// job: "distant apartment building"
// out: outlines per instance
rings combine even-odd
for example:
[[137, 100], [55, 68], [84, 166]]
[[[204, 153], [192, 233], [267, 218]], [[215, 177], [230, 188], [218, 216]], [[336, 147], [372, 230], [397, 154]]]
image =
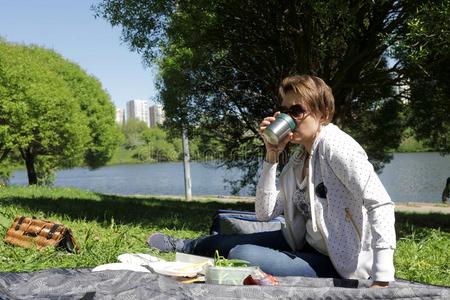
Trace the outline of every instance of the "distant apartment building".
[[149, 113], [148, 102], [149, 101], [145, 100], [134, 99], [127, 102], [126, 107], [126, 117], [127, 121], [134, 118], [144, 122], [149, 126], [150, 125], [149, 120]]
[[116, 108], [116, 115], [115, 122], [120, 125], [123, 125], [125, 122], [125, 109], [121, 108]]
[[150, 125], [150, 127], [153, 127], [164, 122], [165, 118], [165, 114], [162, 105], [154, 105], [149, 107]]

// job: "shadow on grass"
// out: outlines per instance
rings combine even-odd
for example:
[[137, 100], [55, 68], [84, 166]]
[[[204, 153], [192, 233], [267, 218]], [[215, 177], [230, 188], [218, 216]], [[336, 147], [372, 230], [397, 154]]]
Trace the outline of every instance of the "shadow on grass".
[[174, 230], [184, 229], [197, 230], [204, 230], [210, 226], [212, 218], [216, 210], [223, 209], [254, 210], [253, 204], [248, 203], [199, 202], [195, 201], [189, 202], [172, 199], [163, 199], [150, 197], [142, 198], [98, 194], [101, 200], [68, 198], [62, 197], [55, 198], [39, 197], [24, 197], [16, 196], [5, 199], [0, 199], [3, 205], [9, 204], [38, 212], [42, 212], [45, 214], [55, 214], [64, 215], [70, 218], [109, 224], [113, 218], [115, 224], [130, 224], [146, 226], [152, 226], [160, 228], [166, 228]]
[[411, 234], [415, 231], [423, 229], [439, 229], [445, 232], [450, 232], [450, 215], [446, 214], [436, 213], [417, 213], [399, 212], [395, 212], [396, 221], [396, 225], [397, 239], [404, 237]]
[[[198, 231], [204, 231], [209, 228], [214, 214], [218, 209], [231, 209], [252, 211], [255, 206], [251, 203], [200, 202], [196, 201], [189, 202], [173, 199], [163, 199], [155, 197], [133, 197], [98, 194], [100, 201], [92, 199], [83, 199], [64, 197], [49, 198], [45, 197], [26, 197], [16, 196], [0, 199], [3, 205], [9, 204], [31, 210], [37, 213], [64, 215], [75, 220], [79, 219], [89, 221], [94, 221], [108, 225], [113, 219], [116, 224], [130, 224], [170, 229], [175, 230], [186, 229]], [[397, 239], [406, 236], [417, 230], [432, 228], [440, 228], [441, 231], [450, 232], [450, 215], [435, 213], [420, 214], [416, 213], [396, 212], [396, 225]]]

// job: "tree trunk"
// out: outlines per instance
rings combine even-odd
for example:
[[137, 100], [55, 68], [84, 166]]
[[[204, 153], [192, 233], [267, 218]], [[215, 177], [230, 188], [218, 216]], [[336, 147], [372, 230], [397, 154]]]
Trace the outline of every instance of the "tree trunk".
[[20, 150], [23, 159], [24, 159], [26, 165], [29, 184], [30, 185], [37, 185], [38, 181], [37, 180], [37, 174], [35, 168], [35, 156], [28, 150], [30, 149], [25, 150]]
[[1, 162], [6, 159], [6, 158], [10, 151], [10, 149], [5, 149], [1, 155], [0, 156], [0, 162]]
[[183, 125], [182, 134], [183, 156], [184, 173], [185, 185], [185, 197], [187, 201], [191, 201], [192, 200], [192, 196], [191, 187], [192, 186], [191, 181], [190, 166], [189, 159], [190, 161], [189, 150], [188, 137], [188, 133], [187, 129], [185, 125]]

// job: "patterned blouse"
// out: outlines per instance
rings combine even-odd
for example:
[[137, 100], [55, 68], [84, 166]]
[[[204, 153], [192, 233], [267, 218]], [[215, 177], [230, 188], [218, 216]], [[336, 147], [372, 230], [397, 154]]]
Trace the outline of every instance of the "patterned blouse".
[[295, 192], [293, 193], [292, 200], [297, 210], [303, 215], [306, 220], [306, 233], [305, 237], [308, 244], [321, 253], [328, 256], [328, 253], [325, 241], [324, 241], [323, 237], [319, 231], [314, 232], [312, 228], [311, 213], [309, 197], [308, 190], [308, 175], [304, 176], [302, 181], [300, 184], [299, 179], [301, 178], [300, 169], [299, 172], [295, 174], [297, 183]]
[[293, 195], [293, 201], [295, 205], [298, 210], [307, 220], [311, 218], [310, 207], [310, 203], [308, 195], [307, 184], [307, 177], [306, 175], [300, 185], [297, 184], [297, 186], [296, 190]]

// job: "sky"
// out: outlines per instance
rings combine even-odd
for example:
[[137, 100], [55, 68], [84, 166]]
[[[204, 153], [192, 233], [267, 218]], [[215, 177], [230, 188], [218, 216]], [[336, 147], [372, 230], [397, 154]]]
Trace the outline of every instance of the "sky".
[[69, 60], [78, 64], [88, 73], [94, 76], [101, 82], [103, 87], [109, 94], [116, 107], [124, 108], [127, 101], [133, 99], [140, 99], [149, 100], [152, 104], [157, 94], [154, 82], [155, 74], [154, 70], [144, 67], [140, 55], [129, 50], [127, 45], [121, 41], [121, 29], [117, 27], [113, 28], [106, 20], [94, 17], [94, 13], [90, 7], [102, 1], [96, 0], [0, 0], [0, 36], [10, 42], [39, 45], [53, 50]]

